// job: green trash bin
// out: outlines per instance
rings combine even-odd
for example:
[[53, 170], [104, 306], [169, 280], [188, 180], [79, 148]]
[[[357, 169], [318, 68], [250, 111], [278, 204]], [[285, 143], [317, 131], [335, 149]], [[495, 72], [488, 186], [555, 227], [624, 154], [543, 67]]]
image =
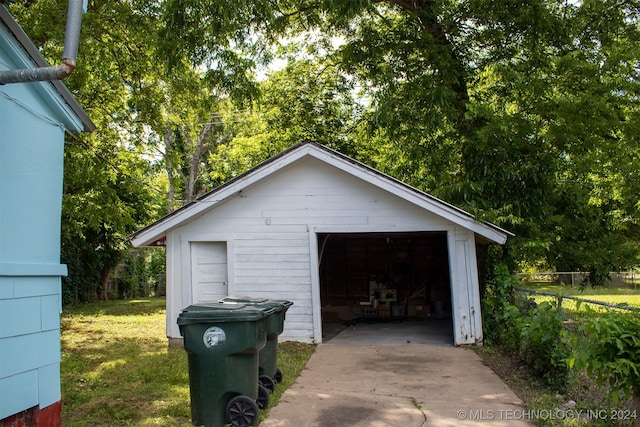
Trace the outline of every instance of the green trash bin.
[[270, 307], [242, 304], [232, 305], [219, 303], [194, 304], [184, 309], [180, 314], [177, 321], [184, 340], [184, 347], [188, 354], [188, 361], [190, 384], [192, 421], [195, 426], [222, 427], [228, 423], [237, 426], [251, 426], [257, 421], [259, 409], [268, 405], [268, 391], [258, 383], [258, 354], [266, 343], [266, 321], [276, 309]]
[[286, 313], [293, 302], [285, 300], [280, 300], [242, 296], [229, 296], [220, 300], [221, 303], [245, 304], [274, 309], [274, 312], [266, 319], [266, 343], [264, 347], [259, 353], [259, 383], [265, 387], [270, 391], [274, 390], [275, 384], [282, 381], [282, 373], [277, 365], [278, 336], [283, 332]]

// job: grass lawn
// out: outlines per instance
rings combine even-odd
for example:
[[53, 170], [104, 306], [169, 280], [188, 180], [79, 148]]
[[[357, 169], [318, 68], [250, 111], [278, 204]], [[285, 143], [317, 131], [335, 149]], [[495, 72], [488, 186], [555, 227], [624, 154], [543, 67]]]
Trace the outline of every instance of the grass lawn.
[[[582, 289], [578, 286], [564, 285], [548, 283], [529, 283], [525, 282], [521, 287], [528, 289], [562, 295], [604, 302], [607, 303], [640, 307], [640, 287], [636, 288], [633, 286], [613, 286], [589, 287]], [[538, 295], [534, 298], [542, 300], [546, 297]], [[562, 303], [564, 307], [565, 302], [570, 304], [569, 299]]]
[[[65, 427], [166, 426], [191, 426], [190, 417], [189, 379], [186, 353], [182, 348], [168, 348], [165, 330], [165, 300], [158, 298], [141, 299], [90, 304], [65, 309], [61, 321], [62, 356], [61, 373], [63, 408], [62, 423]], [[279, 343], [279, 367], [283, 372], [284, 380], [270, 397], [270, 407], [276, 403], [283, 391], [293, 383], [313, 352], [315, 346], [292, 342]]]

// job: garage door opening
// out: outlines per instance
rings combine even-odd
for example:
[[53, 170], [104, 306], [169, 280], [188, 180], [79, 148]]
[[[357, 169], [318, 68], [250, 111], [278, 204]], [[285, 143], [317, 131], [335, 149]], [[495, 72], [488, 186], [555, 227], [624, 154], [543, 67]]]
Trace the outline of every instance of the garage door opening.
[[318, 234], [318, 252], [320, 256], [319, 272], [323, 342], [328, 340], [345, 327], [362, 323], [418, 321], [424, 321], [426, 329], [437, 323], [444, 326], [453, 341], [451, 315], [451, 297], [450, 274], [446, 232], [414, 232], [410, 233], [328, 233]]

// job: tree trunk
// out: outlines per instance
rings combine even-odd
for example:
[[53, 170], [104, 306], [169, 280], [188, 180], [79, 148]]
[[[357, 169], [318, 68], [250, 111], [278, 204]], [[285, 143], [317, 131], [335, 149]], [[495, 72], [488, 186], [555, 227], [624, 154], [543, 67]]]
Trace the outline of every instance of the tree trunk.
[[191, 202], [197, 198], [195, 187], [199, 172], [200, 165], [204, 154], [208, 137], [214, 125], [213, 123], [206, 123], [204, 129], [200, 132], [197, 144], [192, 157], [189, 172], [189, 178], [186, 186], [184, 199], [186, 204], [187, 203]]
[[[457, 95], [456, 104], [456, 109], [461, 126], [460, 130], [464, 135], [472, 130], [473, 125], [465, 116], [469, 100], [467, 71], [454, 44], [452, 43], [450, 34], [447, 33], [446, 29], [438, 19], [437, 13], [434, 10], [435, 5], [433, 0], [379, 0], [394, 4], [413, 14], [418, 21], [425, 32], [430, 38], [435, 45], [446, 52], [450, 59], [449, 63], [439, 60], [440, 64], [433, 65], [441, 65], [440, 70], [443, 75], [449, 76], [451, 90]], [[442, 67], [445, 63], [449, 66]]]
[[205, 124], [204, 129], [199, 134], [198, 142], [195, 148], [191, 161], [189, 172], [189, 178], [186, 184], [184, 199], [186, 204], [194, 200], [200, 195], [196, 190], [196, 182], [199, 176], [199, 171], [203, 156], [206, 152], [207, 144], [209, 142], [209, 136], [216, 125], [223, 123], [220, 115], [214, 112], [212, 116], [211, 122]]
[[112, 269], [111, 267], [104, 267], [102, 271], [100, 283], [100, 293], [97, 299], [101, 301], [108, 301], [108, 288], [109, 280]]
[[173, 164], [170, 158], [170, 155], [172, 147], [173, 135], [173, 130], [168, 127], [164, 135], [165, 149], [164, 159], [165, 161], [165, 170], [167, 174], [168, 183], [167, 200], [167, 213], [172, 213], [175, 209], [175, 188], [173, 180]]

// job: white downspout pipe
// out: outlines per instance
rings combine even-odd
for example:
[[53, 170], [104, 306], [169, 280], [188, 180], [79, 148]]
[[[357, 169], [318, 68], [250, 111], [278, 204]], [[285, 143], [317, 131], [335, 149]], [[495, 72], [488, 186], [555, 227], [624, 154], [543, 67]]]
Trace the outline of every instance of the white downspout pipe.
[[68, 6], [68, 10], [62, 64], [57, 66], [3, 71], [0, 71], [0, 84], [61, 80], [69, 76], [75, 70], [78, 49], [82, 15], [84, 7], [84, 0], [70, 0]]

